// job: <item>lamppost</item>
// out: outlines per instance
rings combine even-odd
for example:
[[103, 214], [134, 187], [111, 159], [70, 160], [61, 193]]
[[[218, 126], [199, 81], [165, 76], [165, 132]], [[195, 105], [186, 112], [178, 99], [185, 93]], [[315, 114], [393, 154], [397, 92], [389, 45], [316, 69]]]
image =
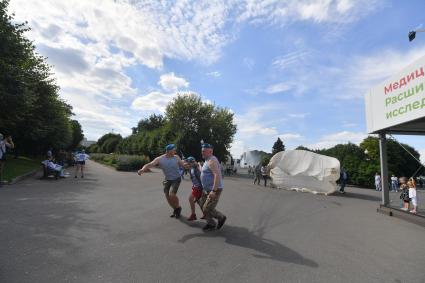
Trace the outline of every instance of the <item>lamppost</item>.
[[425, 29], [416, 29], [418, 30], [410, 31], [408, 34], [409, 42], [413, 41], [415, 39], [416, 35], [416, 33], [421, 32], [425, 32]]

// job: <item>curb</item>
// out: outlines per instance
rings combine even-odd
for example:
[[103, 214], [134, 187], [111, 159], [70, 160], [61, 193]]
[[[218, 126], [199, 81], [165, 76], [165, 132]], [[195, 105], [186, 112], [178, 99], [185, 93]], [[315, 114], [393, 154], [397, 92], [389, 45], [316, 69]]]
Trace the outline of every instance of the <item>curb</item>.
[[401, 219], [411, 223], [413, 223], [423, 227], [425, 227], [425, 216], [417, 214], [413, 214], [396, 208], [385, 206], [381, 204], [377, 209], [377, 212], [386, 215]]
[[39, 169], [38, 169], [31, 171], [23, 175], [17, 177], [13, 179], [9, 182], [8, 181], [7, 185], [12, 185], [16, 183], [29, 177], [31, 177], [35, 175], [35, 174], [39, 172]]

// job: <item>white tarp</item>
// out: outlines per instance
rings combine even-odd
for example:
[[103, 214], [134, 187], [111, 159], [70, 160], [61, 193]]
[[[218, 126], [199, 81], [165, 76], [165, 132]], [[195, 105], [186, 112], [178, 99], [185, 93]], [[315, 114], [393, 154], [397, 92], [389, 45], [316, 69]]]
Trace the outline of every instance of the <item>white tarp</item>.
[[279, 188], [325, 194], [330, 194], [336, 191], [337, 187], [336, 182], [339, 178], [340, 174], [340, 163], [338, 159], [302, 150], [291, 150], [289, 151], [283, 151], [276, 154], [271, 158], [269, 165], [273, 185]]

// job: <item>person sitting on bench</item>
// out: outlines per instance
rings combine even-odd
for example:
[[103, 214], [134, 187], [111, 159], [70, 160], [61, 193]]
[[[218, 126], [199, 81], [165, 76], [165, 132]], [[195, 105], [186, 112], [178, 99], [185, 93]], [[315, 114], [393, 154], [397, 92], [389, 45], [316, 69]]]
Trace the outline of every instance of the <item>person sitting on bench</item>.
[[[51, 158], [50, 158], [46, 160], [41, 163], [45, 166], [45, 168], [51, 171], [55, 172], [55, 177], [64, 177], [64, 171], [63, 166], [59, 165], [60, 164], [55, 164]], [[45, 177], [47, 177], [46, 175]]]

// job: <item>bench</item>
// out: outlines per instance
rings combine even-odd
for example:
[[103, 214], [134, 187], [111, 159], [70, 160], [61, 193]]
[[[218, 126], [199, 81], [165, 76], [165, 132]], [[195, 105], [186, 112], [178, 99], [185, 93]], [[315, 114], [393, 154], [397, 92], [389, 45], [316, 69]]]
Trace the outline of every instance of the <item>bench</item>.
[[60, 172], [59, 172], [48, 167], [43, 163], [42, 162], [43, 174], [43, 179], [48, 179], [46, 178], [52, 177], [56, 179], [57, 181], [59, 178]]

